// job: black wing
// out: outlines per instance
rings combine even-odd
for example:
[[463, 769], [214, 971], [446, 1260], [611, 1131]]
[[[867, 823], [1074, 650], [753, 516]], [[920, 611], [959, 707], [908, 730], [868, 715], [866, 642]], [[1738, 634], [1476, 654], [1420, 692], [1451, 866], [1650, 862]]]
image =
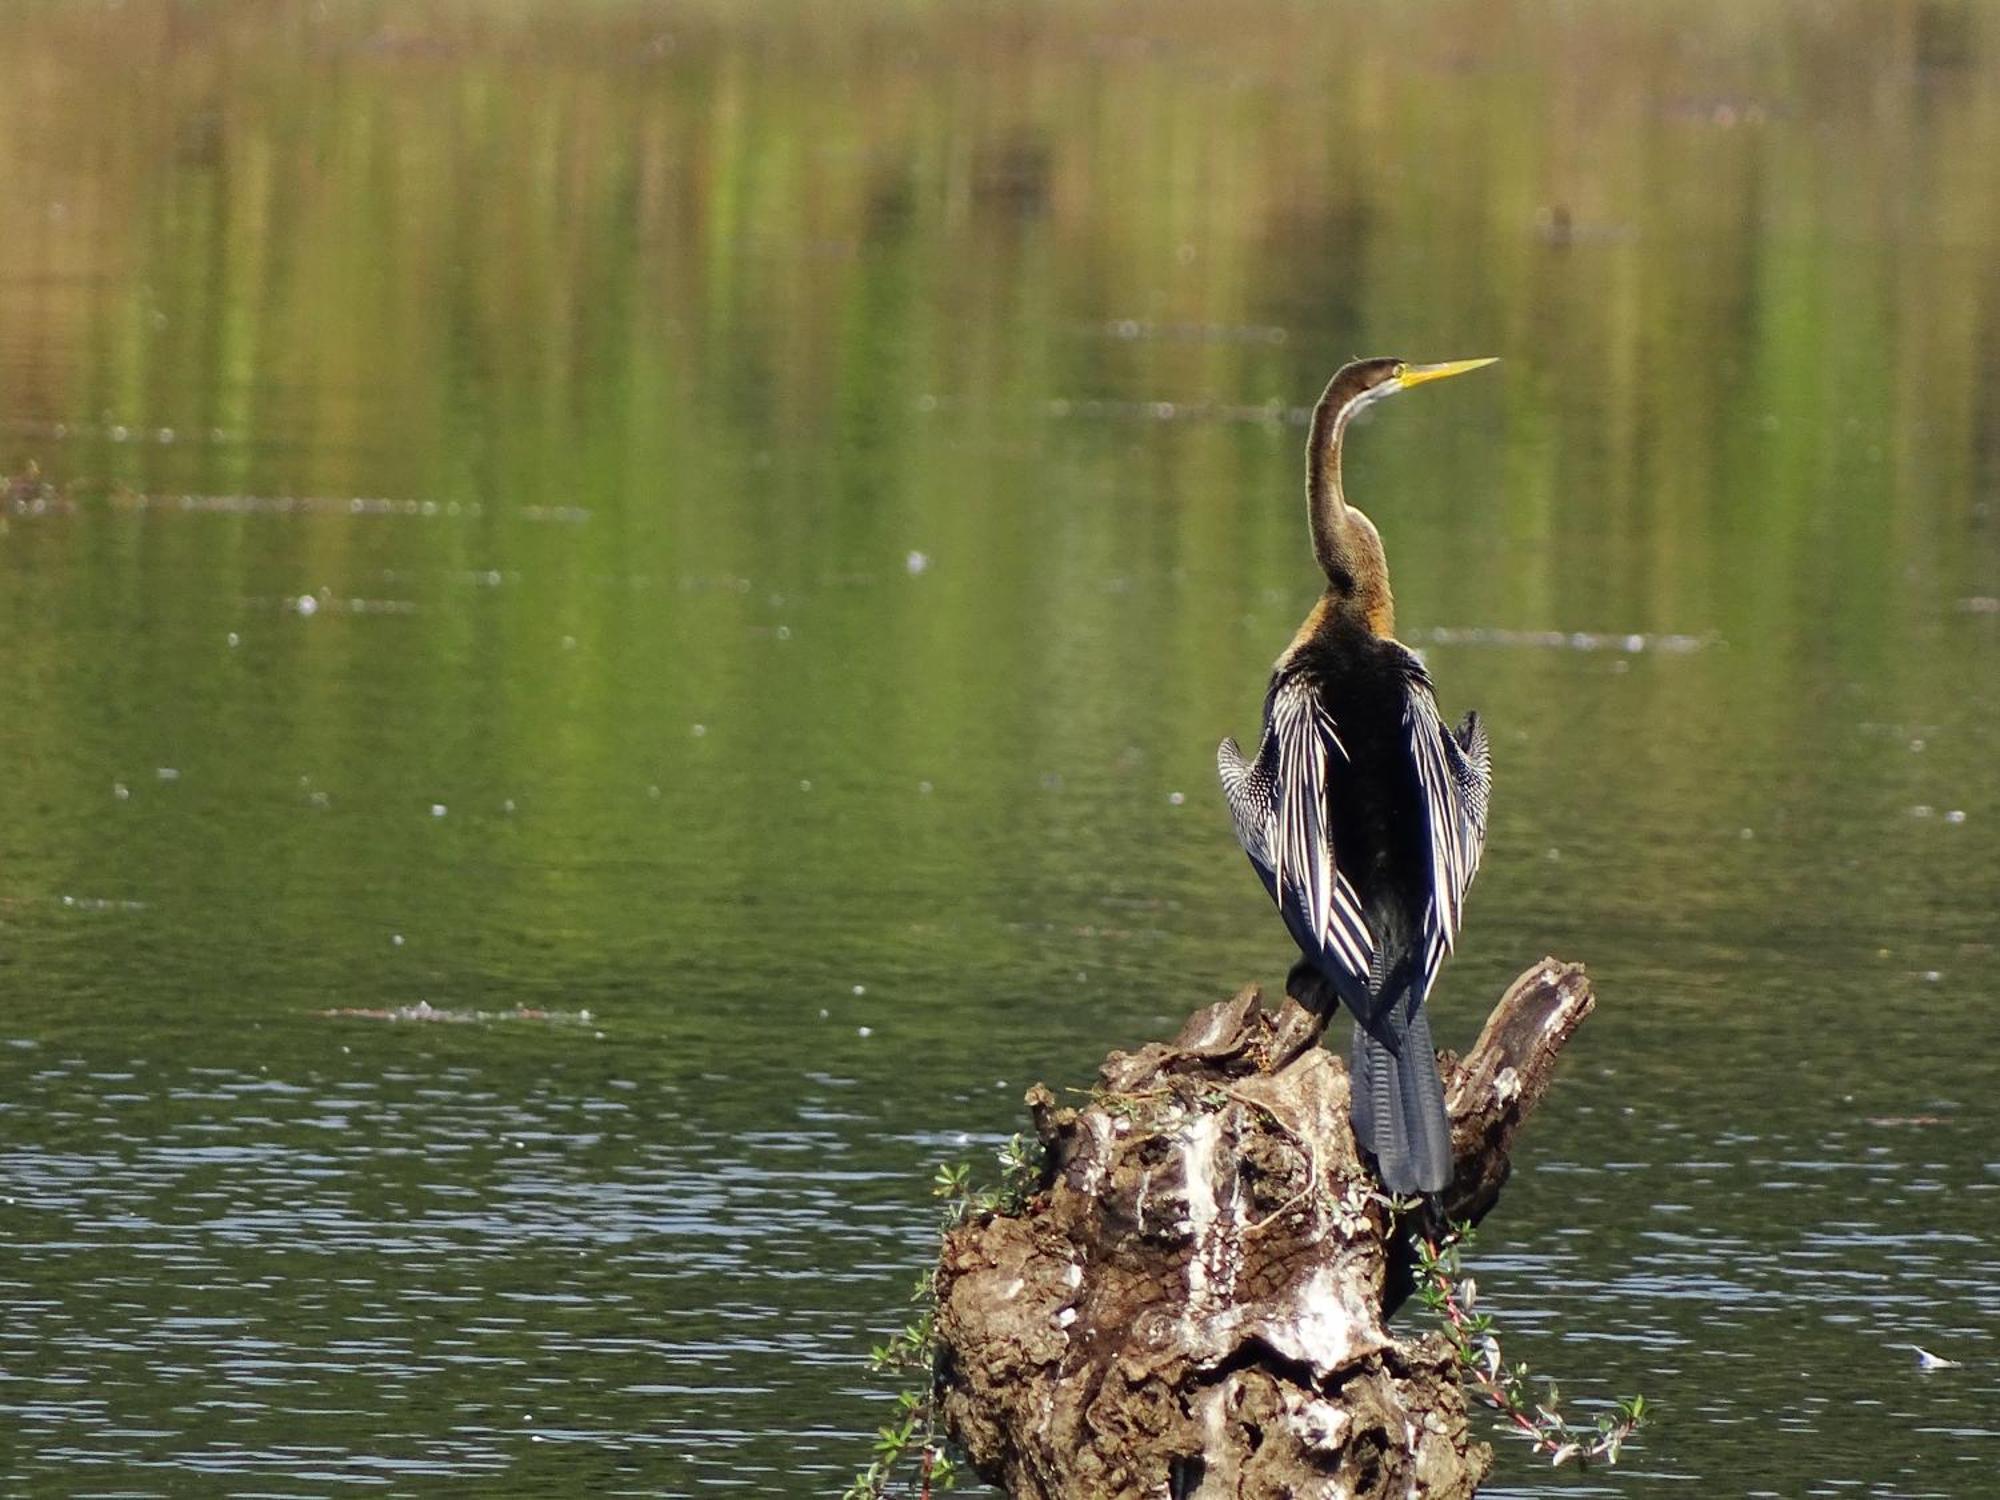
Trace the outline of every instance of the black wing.
[[1477, 714], [1469, 714], [1458, 732], [1448, 731], [1440, 716], [1430, 680], [1415, 656], [1409, 658], [1404, 727], [1427, 819], [1430, 860], [1429, 899], [1420, 926], [1419, 969], [1415, 998], [1420, 1001], [1427, 996], [1460, 925], [1464, 895], [1476, 872], [1484, 847], [1491, 776], [1488, 742]]
[[1255, 762], [1246, 762], [1233, 738], [1224, 740], [1218, 750], [1218, 768], [1239, 841], [1265, 882], [1300, 947], [1328, 976], [1345, 975], [1366, 990], [1374, 954], [1374, 943], [1354, 889], [1337, 862], [1326, 803], [1329, 780], [1348, 759], [1334, 723], [1310, 682], [1298, 675], [1280, 675], [1267, 698], [1263, 738]]

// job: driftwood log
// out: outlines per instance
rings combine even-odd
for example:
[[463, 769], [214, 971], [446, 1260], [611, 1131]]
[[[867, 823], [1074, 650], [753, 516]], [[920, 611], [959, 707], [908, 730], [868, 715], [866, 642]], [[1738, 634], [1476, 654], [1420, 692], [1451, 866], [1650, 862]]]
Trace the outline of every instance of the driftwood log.
[[[1331, 1050], [1315, 1046], [1324, 1023], [1293, 1000], [1267, 1012], [1255, 987], [1193, 1014], [1173, 1041], [1107, 1057], [1089, 1101], [1068, 1109], [1039, 1084], [1027, 1097], [1047, 1157], [1039, 1190], [1019, 1216], [988, 1215], [947, 1235], [937, 1281], [941, 1418], [976, 1470], [1018, 1500], [1235, 1500], [1471, 1496], [1487, 1472], [1492, 1453], [1470, 1434], [1454, 1353], [1438, 1335], [1399, 1341], [1385, 1322], [1414, 1284], [1409, 1222], [1382, 1196], [1349, 1128], [1347, 1071]], [[1448, 1219], [1476, 1221], [1492, 1208], [1508, 1175], [1512, 1137], [1548, 1088], [1560, 1050], [1595, 1004], [1583, 968], [1545, 959], [1509, 986], [1467, 1057], [1441, 1056], [1456, 1173], [1440, 1204]]]

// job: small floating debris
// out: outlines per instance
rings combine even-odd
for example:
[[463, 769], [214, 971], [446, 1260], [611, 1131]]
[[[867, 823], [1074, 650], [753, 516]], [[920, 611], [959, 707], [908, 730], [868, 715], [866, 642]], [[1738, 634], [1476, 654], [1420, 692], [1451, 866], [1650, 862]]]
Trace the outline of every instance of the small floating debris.
[[583, 524], [591, 519], [592, 513], [589, 509], [571, 505], [523, 505], [517, 512], [521, 519], [533, 522], [563, 524]]
[[270, 599], [246, 598], [242, 601], [246, 607], [274, 609], [308, 618], [321, 614], [356, 616], [416, 615], [418, 608], [416, 601], [390, 598], [340, 597], [323, 587], [318, 592]]
[[12, 419], [0, 423], [0, 429], [26, 436], [57, 440], [107, 438], [119, 444], [135, 440], [149, 440], [164, 446], [190, 440], [218, 443], [230, 443], [242, 441], [242, 433], [219, 426], [193, 432], [167, 427], [149, 428], [140, 422], [98, 424], [67, 421], [45, 421], [30, 419]]
[[1258, 404], [1194, 402], [1053, 398], [1044, 403], [1045, 414], [1056, 419], [1103, 419], [1163, 422], [1242, 423], [1302, 427], [1310, 422], [1311, 408], [1273, 400]]
[[76, 509], [68, 495], [41, 478], [39, 466], [31, 460], [20, 473], [12, 476], [0, 475], [0, 515], [29, 518], [55, 514], [70, 514]]
[[495, 1011], [435, 1007], [423, 1000], [410, 1005], [384, 1008], [368, 1007], [337, 1007], [320, 1010], [316, 1014], [328, 1018], [444, 1024], [477, 1024], [516, 1021], [532, 1022], [556, 1026], [590, 1024], [594, 1018], [589, 1010], [557, 1011], [525, 1006]]
[[1680, 124], [1703, 125], [1725, 130], [1743, 126], [1762, 126], [1774, 118], [1789, 118], [1790, 110], [1781, 104], [1752, 97], [1721, 96], [1717, 97], [1682, 96], [1665, 100], [1654, 108], [1659, 118]]
[[907, 553], [905, 561], [906, 572], [913, 576], [920, 575], [928, 569], [931, 560], [927, 554], [919, 550], [912, 550]]
[[1434, 645], [1464, 645], [1597, 652], [1684, 654], [1727, 645], [1718, 634], [1710, 632], [1699, 635], [1576, 631], [1572, 632], [1515, 630], [1493, 627], [1438, 627], [1411, 632], [1412, 639]]
[[1534, 217], [1535, 234], [1546, 244], [1560, 249], [1579, 244], [1619, 244], [1629, 242], [1639, 237], [1637, 229], [1629, 224], [1613, 222], [1579, 222], [1569, 204], [1559, 203], [1541, 205]]
[[139, 912], [149, 909], [149, 903], [137, 900], [85, 897], [66, 894], [60, 897], [60, 903], [64, 908], [84, 912], [98, 913], [111, 912]]
[[1884, 1128], [1919, 1127], [1928, 1127], [1941, 1125], [1947, 1123], [1948, 1117], [1931, 1114], [1921, 1114], [1902, 1116], [1878, 1116], [1866, 1117], [1866, 1123], [1872, 1126]]
[[484, 512], [481, 503], [392, 497], [181, 493], [159, 495], [118, 489], [108, 497], [113, 510], [140, 513], [222, 514], [226, 515], [391, 517], [424, 518], [479, 516]]
[[1287, 342], [1290, 333], [1282, 326], [1247, 324], [1163, 323], [1127, 318], [1106, 321], [1091, 330], [1101, 335], [1123, 341], [1145, 340], [1190, 343], [1259, 344], [1277, 346]]

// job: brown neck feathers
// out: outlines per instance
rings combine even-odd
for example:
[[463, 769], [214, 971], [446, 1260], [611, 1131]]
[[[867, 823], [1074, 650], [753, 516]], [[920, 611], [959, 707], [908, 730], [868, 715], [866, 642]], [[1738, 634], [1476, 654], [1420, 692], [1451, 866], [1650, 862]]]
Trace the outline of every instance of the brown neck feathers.
[[1381, 383], [1377, 367], [1387, 361], [1360, 361], [1342, 368], [1328, 385], [1314, 410], [1307, 454], [1309, 519], [1315, 557], [1327, 578], [1329, 611], [1358, 619], [1380, 637], [1393, 634], [1393, 605], [1383, 548], [1376, 528], [1366, 515], [1346, 502], [1342, 486], [1341, 449], [1347, 422], [1367, 392]]

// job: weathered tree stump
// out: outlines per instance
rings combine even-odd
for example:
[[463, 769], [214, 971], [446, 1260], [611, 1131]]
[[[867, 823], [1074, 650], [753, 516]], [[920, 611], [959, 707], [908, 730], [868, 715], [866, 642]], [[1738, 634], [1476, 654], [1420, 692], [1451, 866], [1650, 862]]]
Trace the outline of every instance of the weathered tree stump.
[[[1341, 1060], [1316, 1044], [1321, 1024], [1292, 1000], [1268, 1013], [1255, 987], [1192, 1015], [1173, 1041], [1107, 1057], [1087, 1105], [1065, 1109], [1039, 1084], [1027, 1097], [1047, 1158], [1040, 1189], [1021, 1216], [987, 1215], [946, 1236], [938, 1279], [941, 1418], [980, 1474], [1019, 1500], [1258, 1500], [1263, 1497], [1471, 1496], [1491, 1465], [1490, 1449], [1470, 1436], [1455, 1355], [1439, 1336], [1396, 1340], [1385, 1321], [1413, 1284], [1410, 1242], [1359, 1153], [1348, 1120], [1348, 1079]], [[1515, 1131], [1547, 1090], [1560, 1051], [1595, 1002], [1583, 968], [1549, 959], [1522, 974], [1502, 997], [1466, 1059], [1442, 1056], [1456, 1175], [1441, 1204], [1449, 1219], [1478, 1221], [1498, 1200]]]

